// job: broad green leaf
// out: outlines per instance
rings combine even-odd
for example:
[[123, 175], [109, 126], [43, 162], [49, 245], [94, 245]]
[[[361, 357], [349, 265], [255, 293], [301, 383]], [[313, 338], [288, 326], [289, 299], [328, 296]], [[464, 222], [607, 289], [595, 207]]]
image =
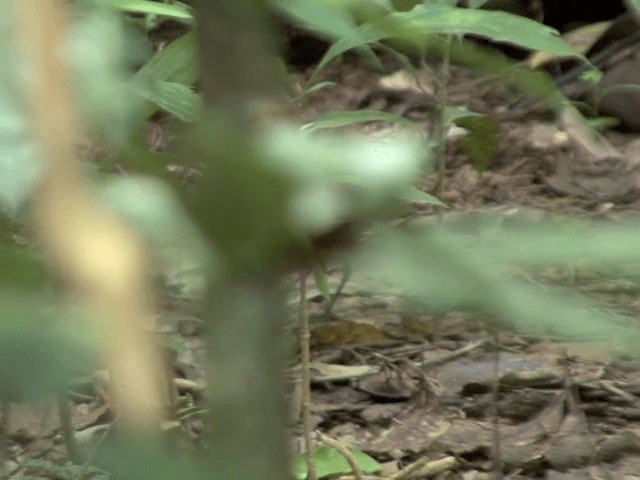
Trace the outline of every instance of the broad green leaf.
[[144, 81], [166, 81], [180, 83], [188, 85], [194, 84], [198, 77], [197, 41], [195, 33], [191, 32], [184, 35], [175, 40], [158, 52], [146, 63], [142, 66], [135, 76]]
[[82, 324], [72, 322], [72, 315], [67, 311], [63, 318], [58, 318], [55, 311], [51, 306], [51, 300], [23, 294], [10, 296], [4, 292], [0, 297], [0, 361], [4, 367], [0, 371], [0, 396], [2, 400], [23, 402], [35, 400], [49, 394], [66, 392], [71, 376], [88, 374], [92, 364], [92, 350], [97, 344], [98, 338], [90, 320], [85, 318]]
[[202, 101], [200, 95], [194, 92], [191, 87], [183, 84], [172, 82], [160, 81], [153, 84], [150, 89], [145, 92], [144, 97], [155, 104], [159, 108], [175, 116], [179, 119], [186, 122], [192, 122], [198, 117], [202, 110]]
[[[397, 193], [396, 189], [410, 183], [420, 171], [426, 155], [423, 143], [417, 137], [399, 134], [372, 139], [366, 139], [356, 136], [352, 137], [299, 133], [286, 128], [275, 128], [264, 137], [262, 145], [270, 167], [284, 175], [291, 177], [303, 187], [315, 184], [333, 188], [337, 185], [352, 187], [365, 197], [382, 199]], [[347, 194], [358, 196], [355, 191]]]
[[[352, 473], [352, 469], [345, 457], [334, 448], [326, 446], [319, 446], [314, 449], [314, 456], [316, 464], [317, 474], [319, 479], [342, 474]], [[376, 473], [382, 470], [382, 466], [370, 456], [358, 450], [351, 450], [351, 453], [364, 473]], [[299, 480], [304, 480], [307, 476], [306, 453], [302, 453], [296, 456], [295, 463], [295, 477]]]
[[303, 130], [313, 131], [323, 129], [342, 127], [364, 122], [379, 121], [398, 123], [408, 128], [417, 129], [421, 128], [417, 124], [403, 116], [381, 111], [369, 110], [358, 110], [354, 111], [335, 111], [322, 113], [319, 118], [312, 122], [303, 126]]
[[348, 36], [354, 35], [357, 30], [357, 26], [352, 14], [342, 5], [330, 5], [329, 2], [321, 1], [291, 0], [275, 0], [273, 3], [275, 7], [290, 17], [300, 22], [306, 26], [324, 35], [333, 40]]
[[76, 21], [72, 24], [68, 38], [68, 47], [71, 65], [76, 76], [82, 117], [84, 121], [85, 133], [103, 138], [120, 147], [142, 128], [143, 124], [140, 117], [144, 107], [144, 101], [138, 94], [138, 80], [129, 73], [133, 65], [140, 62], [147, 57], [150, 45], [148, 39], [130, 25], [126, 24], [118, 13], [108, 8], [103, 8], [87, 2], [84, 9], [79, 9]]
[[[187, 92], [188, 86], [196, 82], [199, 74], [198, 70], [197, 43], [195, 34], [191, 32], [180, 37], [155, 54], [134, 76], [135, 80], [140, 83], [139, 94], [152, 102], [146, 106], [143, 117], [148, 118], [159, 108], [172, 109], [182, 120], [191, 121], [199, 108], [197, 96], [194, 92]], [[179, 84], [185, 85], [183, 87], [175, 86]]]
[[0, 63], [4, 66], [0, 70], [0, 213], [15, 219], [22, 211], [38, 180], [42, 164], [38, 145], [32, 133], [34, 127], [29, 117], [30, 111], [27, 88], [29, 84], [27, 73], [28, 69], [21, 67], [20, 53], [15, 43], [16, 33], [10, 20], [14, 18], [10, 11], [11, 2], [0, 3]]
[[332, 45], [319, 62], [309, 81], [310, 83], [325, 66], [340, 55], [352, 49], [364, 48], [364, 52], [370, 59], [373, 54], [369, 46], [388, 36], [372, 24], [363, 24], [348, 34], [342, 35], [337, 42]]
[[109, 0], [113, 7], [122, 11], [134, 13], [140, 13], [165, 16], [192, 23], [194, 19], [194, 13], [192, 8], [185, 4], [181, 3], [174, 3], [170, 4], [147, 0]]
[[306, 27], [323, 35], [332, 41], [336, 42], [323, 57], [307, 83], [311, 84], [320, 70], [327, 64], [338, 56], [347, 51], [356, 48], [360, 48], [363, 54], [379, 68], [381, 68], [378, 58], [368, 46], [378, 40], [375, 35], [369, 32], [373, 28], [367, 24], [358, 26], [352, 12], [342, 4], [333, 5], [328, 2], [320, 1], [294, 0], [275, 0], [274, 5], [291, 18], [300, 22]]
[[[218, 117], [214, 126], [203, 123], [186, 146], [191, 149], [185, 157], [202, 167], [201, 183], [208, 188], [196, 190], [185, 198], [198, 223], [225, 255], [247, 264], [280, 259], [293, 241], [297, 245], [311, 234], [322, 235], [354, 218], [381, 218], [388, 213], [399, 193], [421, 174], [427, 155], [423, 141], [408, 135], [390, 136], [373, 140], [302, 132], [295, 128], [274, 125], [253, 142], [248, 141], [242, 132], [230, 126], [227, 118]], [[229, 208], [220, 205], [233, 205], [233, 215], [229, 215]]]
[[586, 60], [583, 56], [567, 45], [556, 30], [530, 19], [505, 12], [475, 9], [465, 9], [453, 7], [437, 2], [430, 2], [425, 5], [419, 5], [410, 11], [391, 14], [390, 17], [405, 25], [407, 29], [425, 34], [471, 35], [477, 35], [497, 42], [508, 43], [529, 49], [549, 52], [558, 55], [573, 56]]
[[[370, 244], [357, 256], [357, 264], [371, 279], [379, 279], [377, 285], [388, 294], [392, 284], [400, 295], [425, 305], [464, 308], [486, 312], [488, 318], [501, 326], [576, 339], [608, 339], [620, 342], [620, 346], [630, 351], [636, 350], [640, 335], [631, 322], [612, 322], [610, 315], [592, 306], [579, 297], [556, 290], [543, 289], [537, 285], [519, 281], [506, 274], [507, 261], [517, 259], [522, 262], [538, 256], [538, 246], [528, 234], [516, 242], [501, 233], [490, 237], [494, 242], [479, 244], [477, 236], [472, 237], [449, 231], [445, 228], [431, 225], [424, 228], [417, 228], [409, 233], [387, 231], [371, 237]], [[583, 235], [577, 245], [601, 251], [610, 243], [595, 243], [602, 239], [592, 231], [592, 235]], [[544, 249], [550, 253], [551, 237]], [[535, 245], [535, 248], [523, 248], [523, 245]], [[511, 255], [504, 255], [506, 249]], [[562, 258], [557, 253], [554, 258]]]

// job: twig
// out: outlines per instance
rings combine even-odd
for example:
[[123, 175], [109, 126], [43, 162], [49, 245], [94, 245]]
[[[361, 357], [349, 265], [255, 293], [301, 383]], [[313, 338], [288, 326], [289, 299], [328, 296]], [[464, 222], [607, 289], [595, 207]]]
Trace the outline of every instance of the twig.
[[455, 457], [450, 456], [432, 461], [425, 457], [418, 460], [388, 477], [388, 480], [403, 480], [413, 478], [424, 478], [433, 476], [452, 470], [460, 465], [459, 461]]
[[82, 463], [82, 457], [79, 452], [72, 423], [71, 409], [69, 405], [69, 399], [67, 393], [59, 394], [58, 400], [58, 408], [63, 438], [67, 452], [71, 461], [72, 462], [77, 465]]
[[305, 444], [307, 455], [307, 480], [317, 480], [317, 474], [314, 455], [314, 447], [312, 435], [311, 414], [310, 367], [310, 336], [307, 305], [307, 290], [306, 285], [308, 273], [303, 270], [300, 274], [300, 304], [299, 308], [300, 338], [299, 340], [301, 353], [302, 373], [302, 414]]
[[325, 435], [319, 431], [316, 432], [321, 441], [328, 446], [336, 449], [339, 453], [345, 457], [351, 468], [354, 476], [356, 480], [364, 480], [364, 474], [360, 466], [357, 461], [348, 447], [340, 442]]
[[325, 317], [328, 319], [335, 304], [338, 299], [351, 276], [352, 272], [351, 267], [349, 263], [345, 263], [343, 275], [339, 284], [336, 290], [333, 295], [331, 295], [325, 309]]
[[476, 349], [484, 346], [489, 343], [489, 338], [485, 338], [478, 341], [471, 343], [464, 347], [447, 354], [430, 359], [425, 360], [420, 364], [423, 366], [434, 365], [444, 363], [456, 359], [465, 355]]

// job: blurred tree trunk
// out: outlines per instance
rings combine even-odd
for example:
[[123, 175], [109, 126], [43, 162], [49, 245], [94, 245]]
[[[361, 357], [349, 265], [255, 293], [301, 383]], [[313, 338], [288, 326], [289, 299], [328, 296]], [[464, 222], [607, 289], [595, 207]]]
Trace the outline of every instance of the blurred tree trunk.
[[[285, 296], [281, 279], [276, 272], [254, 271], [231, 265], [226, 281], [216, 285], [210, 299], [209, 377], [210, 381], [212, 437], [212, 466], [221, 478], [232, 480], [280, 480], [289, 477], [285, 424], [286, 412], [282, 378], [285, 356], [283, 322], [286, 317]], [[214, 112], [217, 119], [231, 128], [240, 143], [246, 134], [247, 141], [256, 126], [255, 107], [270, 96], [275, 77], [272, 68], [271, 43], [265, 20], [265, 2], [261, 0], [219, 0], [214, 2], [202, 0], [196, 3], [200, 41], [201, 84], [207, 111]], [[244, 160], [235, 152], [229, 151], [226, 158], [213, 158], [211, 162], [231, 162], [241, 168]], [[234, 208], [221, 204], [218, 208]]]

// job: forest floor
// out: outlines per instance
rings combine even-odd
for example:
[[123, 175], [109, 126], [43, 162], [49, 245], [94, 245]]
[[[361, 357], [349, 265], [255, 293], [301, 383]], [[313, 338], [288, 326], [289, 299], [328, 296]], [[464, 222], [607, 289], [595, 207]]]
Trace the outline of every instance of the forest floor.
[[[497, 463], [509, 478], [544, 478], [556, 480], [640, 478], [640, 361], [618, 354], [616, 346], [603, 342], [569, 342], [532, 332], [492, 331], [479, 313], [467, 311], [430, 312], [410, 310], [394, 297], [372, 293], [355, 272], [327, 316], [324, 299], [312, 285], [308, 296], [312, 335], [312, 410], [314, 427], [343, 444], [369, 454], [384, 465], [383, 478], [492, 479]], [[477, 172], [468, 156], [453, 140], [447, 142], [444, 178], [437, 196], [450, 207], [441, 216], [443, 221], [465, 215], [495, 214], [509, 221], [541, 222], [551, 218], [579, 218], [588, 222], [615, 222], [634, 215], [640, 206], [640, 182], [635, 174], [635, 152], [640, 152], [640, 135], [607, 131], [603, 136], [622, 154], [617, 163], [603, 161], [598, 168], [577, 168], [584, 151], [544, 109], [513, 112], [506, 107], [518, 101], [518, 94], [497, 79], [478, 78], [476, 73], [453, 67], [447, 96], [450, 105], [461, 105], [491, 117], [497, 126], [497, 152], [485, 172]], [[364, 61], [347, 54], [344, 61], [327, 66], [318, 79], [337, 83], [310, 95], [304, 105], [292, 110], [289, 117], [300, 124], [310, 122], [327, 110], [373, 109], [404, 115], [428, 128], [433, 107], [428, 95], [397, 74], [391, 61], [385, 74], [375, 71]], [[203, 427], [197, 413], [204, 375], [202, 325], [189, 299], [175, 298], [166, 305], [162, 329], [181, 343], [175, 366], [182, 396], [191, 399], [191, 416], [181, 425], [179, 442], [184, 445], [197, 439]], [[14, 405], [11, 417], [12, 457], [32, 458], [31, 476], [62, 478], [53, 466], [65, 458], [56, 412], [49, 402], [34, 414], [33, 406]], [[579, 265], [557, 266], [538, 271], [536, 278], [547, 285], [570, 286], [614, 312], [636, 317], [640, 311], [640, 283], [603, 276]], [[73, 414], [76, 431], [81, 443], [99, 442], [112, 419], [107, 401], [101, 400], [95, 377], [78, 383]], [[371, 123], [345, 129], [372, 136], [389, 125]], [[438, 175], [428, 174], [419, 186], [432, 194]], [[436, 208], [415, 206], [414, 215], [436, 215]], [[329, 272], [332, 292], [341, 281], [341, 270]], [[310, 76], [309, 71], [296, 74], [299, 82]], [[416, 471], [397, 473], [411, 464]], [[298, 427], [292, 427], [293, 437], [299, 439]], [[299, 305], [291, 300], [292, 312]]]

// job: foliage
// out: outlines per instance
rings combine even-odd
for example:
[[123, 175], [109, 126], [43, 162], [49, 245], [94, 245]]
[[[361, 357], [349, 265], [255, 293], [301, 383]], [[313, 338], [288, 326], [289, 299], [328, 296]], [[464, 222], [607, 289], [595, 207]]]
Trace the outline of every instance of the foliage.
[[[342, 474], [352, 473], [352, 469], [345, 457], [332, 447], [324, 446], [320, 446], [314, 449], [314, 456], [318, 466], [317, 473], [319, 479]], [[363, 452], [356, 450], [352, 450], [351, 454], [358, 463], [363, 473], [375, 473], [381, 470], [382, 466], [372, 458]], [[306, 454], [302, 453], [295, 458], [295, 478], [298, 480], [304, 480], [307, 476]]]
[[[326, 113], [304, 131], [272, 122], [256, 132], [239, 132], [228, 116], [204, 113], [201, 98], [193, 89], [199, 78], [197, 59], [198, 38], [190, 32], [151, 56], [143, 33], [157, 18], [140, 25], [124, 19], [119, 11], [136, 12], [155, 17], [170, 17], [191, 24], [193, 10], [180, 3], [114, 0], [83, 3], [68, 42], [81, 96], [81, 112], [89, 133], [122, 154], [124, 166], [149, 176], [118, 177], [93, 171], [94, 194], [114, 211], [128, 219], [148, 241], [163, 269], [199, 271], [189, 282], [199, 291], [211, 286], [213, 291], [241, 275], [281, 273], [314, 255], [310, 239], [320, 237], [344, 225], [354, 225], [358, 233], [365, 232], [366, 248], [356, 249], [350, 258], [354, 267], [380, 279], [381, 290], [391, 281], [400, 295], [413, 302], [463, 306], [482, 310], [501, 326], [532, 328], [571, 337], [616, 338], [632, 349], [638, 334], [574, 297], [546, 291], [504, 273], [522, 262], [541, 264], [586, 257], [608, 266], [638, 261], [637, 228], [546, 228], [507, 230], [487, 216], [476, 235], [442, 226], [400, 228], [387, 222], [402, 206], [402, 201], [438, 203], [437, 199], [410, 187], [429, 165], [431, 139], [409, 135], [372, 141], [323, 130], [362, 121], [390, 121], [416, 129], [408, 120], [379, 112]], [[522, 71], [500, 56], [480, 51], [457, 38], [471, 34], [532, 49], [576, 56], [553, 31], [537, 23], [500, 12], [458, 9], [447, 2], [394, 2], [274, 0], [274, 7], [330, 39], [333, 43], [316, 70], [354, 48], [375, 62], [374, 47], [393, 48], [401, 58], [416, 54], [423, 60], [447, 51], [453, 61], [488, 70], [554, 103], [564, 101], [545, 76]], [[27, 243], [18, 244], [11, 230], [0, 244], [0, 330], [1, 390], [29, 400], [63, 389], [66, 381], [89, 363], [100, 336], [86, 327], [61, 328], [57, 322], [44, 329], [41, 316], [62, 319], [74, 316], [42, 292], [53, 284], [40, 254]], [[1, 26], [0, 113], [0, 210], [15, 223], [22, 223], [42, 163], [32, 134], [24, 96], [25, 70], [19, 60], [10, 21]], [[188, 459], [173, 463], [156, 451], [114, 449], [105, 462], [126, 478], [197, 478]], [[181, 153], [149, 154], [140, 150], [139, 139], [144, 122], [160, 109], [183, 121]], [[455, 112], [442, 105], [444, 124], [465, 123], [472, 133], [466, 146], [487, 163], [493, 144], [475, 141], [473, 136], [492, 135], [492, 124], [480, 122], [474, 112]], [[184, 185], [166, 171], [167, 164], [189, 165], [203, 174], [196, 185]], [[249, 318], [266, 305], [239, 288], [236, 299]], [[325, 475], [346, 471], [343, 466], [335, 467], [329, 458]], [[328, 84], [312, 82], [306, 86], [307, 95]], [[4, 3], [0, 14], [11, 19]], [[239, 330], [253, 326], [239, 322]], [[132, 65], [143, 64], [135, 73]]]

